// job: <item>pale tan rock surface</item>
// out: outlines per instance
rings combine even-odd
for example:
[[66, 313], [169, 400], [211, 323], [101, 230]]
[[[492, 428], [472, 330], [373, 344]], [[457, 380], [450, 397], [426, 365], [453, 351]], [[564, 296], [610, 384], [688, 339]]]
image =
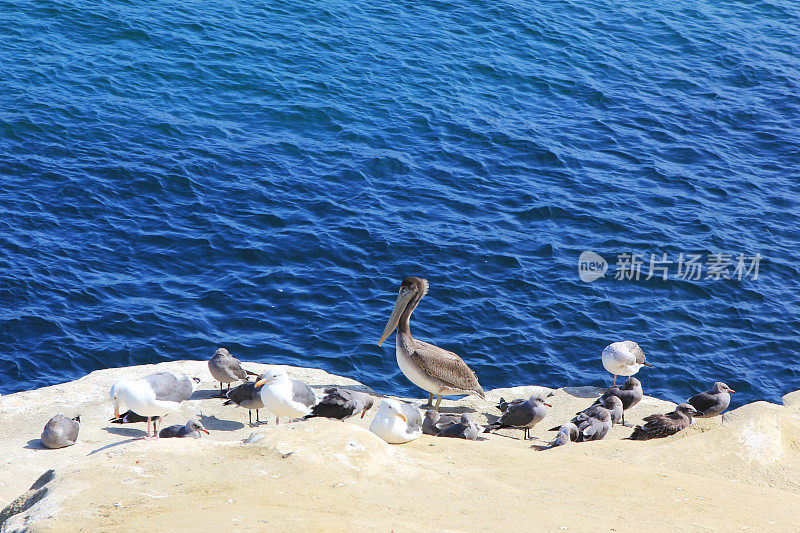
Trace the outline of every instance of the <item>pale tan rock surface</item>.
[[[94, 372], [78, 381], [0, 397], [0, 508], [17, 499], [2, 531], [168, 531], [375, 531], [676, 531], [796, 531], [800, 492], [800, 403], [787, 401], [785, 406], [756, 401], [718, 418], [698, 421], [686, 431], [666, 439], [643, 442], [620, 440], [632, 430], [616, 426], [602, 442], [570, 444], [553, 450], [536, 451], [513, 430], [475, 442], [426, 436], [405, 445], [388, 445], [366, 430], [379, 403], [362, 419], [345, 422], [318, 419], [275, 426], [273, 417], [262, 411], [266, 426], [248, 427], [246, 409], [222, 406], [221, 399], [212, 398], [214, 385], [205, 362], [185, 361]], [[108, 423], [113, 409], [107, 395], [110, 385], [125, 374], [142, 375], [162, 369], [181, 371], [202, 378], [200, 389], [179, 411], [166, 417], [165, 424], [183, 423], [191, 416], [200, 418], [212, 434], [201, 439], [140, 440], [145, 424], [119, 426]], [[532, 433], [544, 442], [555, 435], [546, 431], [592, 402], [600, 391], [592, 388], [553, 389], [545, 389], [554, 408]], [[77, 445], [57, 450], [39, 449], [38, 438], [46, 421], [56, 413], [83, 417]], [[442, 403], [444, 411], [471, 412], [480, 424], [499, 415], [494, 405], [501, 395], [508, 399], [529, 396], [536, 387], [490, 390], [485, 401], [474, 398]], [[291, 376], [317, 386], [340, 384], [364, 387], [354, 381], [314, 369], [287, 367]], [[625, 415], [634, 424], [650, 413], [669, 411], [674, 404], [648, 397]], [[56, 474], [27, 489], [51, 467]], [[240, 442], [254, 433], [264, 436], [250, 445]], [[265, 365], [247, 364], [248, 369], [261, 372]]]

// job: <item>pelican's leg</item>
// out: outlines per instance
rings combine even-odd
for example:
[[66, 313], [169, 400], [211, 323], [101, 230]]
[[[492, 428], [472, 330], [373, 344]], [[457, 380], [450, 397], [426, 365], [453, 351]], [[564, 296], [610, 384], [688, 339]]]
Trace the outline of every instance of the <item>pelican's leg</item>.
[[437, 398], [437, 401], [435, 407], [436, 411], [439, 411], [439, 408], [442, 400], [442, 396], [440, 393]]
[[433, 397], [434, 397], [432, 393], [429, 393], [428, 402], [421, 407], [433, 407]]

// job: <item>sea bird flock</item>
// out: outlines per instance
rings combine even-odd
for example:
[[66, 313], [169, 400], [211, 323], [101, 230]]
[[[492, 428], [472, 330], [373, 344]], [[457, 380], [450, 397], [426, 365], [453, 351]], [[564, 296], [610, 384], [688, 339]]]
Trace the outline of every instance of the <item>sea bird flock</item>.
[[[395, 304], [379, 341], [379, 346], [396, 330], [396, 357], [399, 368], [410, 381], [428, 393], [428, 402], [423, 405], [387, 398], [381, 399], [369, 429], [390, 444], [400, 444], [419, 438], [422, 434], [478, 441], [480, 434], [508, 428], [522, 430], [522, 440], [530, 439], [530, 430], [545, 418], [551, 406], [542, 393], [536, 392], [529, 397], [507, 401], [501, 398], [497, 408], [501, 414], [484, 427], [477, 425], [469, 414], [440, 413], [439, 409], [443, 396], [474, 395], [485, 400], [485, 394], [474, 371], [456, 354], [412, 337], [410, 329], [411, 314], [429, 290], [428, 280], [409, 276], [401, 284]], [[227, 404], [247, 408], [250, 427], [260, 426], [259, 410], [265, 409], [275, 416], [275, 425], [281, 419], [298, 420], [321, 417], [343, 420], [365, 416], [376, 400], [372, 395], [338, 386], [324, 388], [321, 399], [308, 384], [290, 377], [285, 369], [272, 365], [261, 376], [247, 369], [224, 348], [218, 348], [208, 362], [209, 373], [219, 384], [219, 395]], [[644, 396], [641, 382], [633, 376], [643, 367], [652, 367], [640, 346], [635, 341], [625, 340], [610, 344], [601, 353], [601, 364], [614, 376], [612, 384], [601, 396], [571, 419], [550, 429], [558, 432], [554, 441], [537, 449], [549, 449], [572, 442], [603, 440], [615, 423], [625, 425], [625, 412], [638, 404]], [[190, 398], [200, 382], [199, 378], [176, 372], [158, 372], [139, 378], [123, 378], [112, 385], [109, 395], [114, 407], [113, 423], [147, 423], [146, 441], [169, 437], [198, 438], [209, 431], [196, 419], [158, 430], [157, 425], [161, 418], [179, 409], [182, 402]], [[734, 391], [724, 383], [716, 382], [710, 391], [699, 393], [666, 414], [652, 414], [643, 418], [644, 424], [633, 428], [629, 440], [646, 440], [670, 436], [688, 427], [695, 418], [720, 416], [729, 406]], [[46, 448], [61, 448], [76, 443], [81, 417], [69, 418], [58, 413], [46, 424], [40, 440]], [[620, 386], [616, 384], [618, 375], [628, 377]], [[129, 410], [120, 415], [122, 405]]]

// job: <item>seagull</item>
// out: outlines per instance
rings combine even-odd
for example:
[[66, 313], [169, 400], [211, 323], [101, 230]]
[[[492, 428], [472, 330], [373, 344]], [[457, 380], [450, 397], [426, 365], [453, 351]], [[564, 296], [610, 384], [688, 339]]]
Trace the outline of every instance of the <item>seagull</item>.
[[588, 417], [577, 423], [578, 435], [576, 442], [583, 442], [587, 441], [600, 440], [604, 438], [612, 427], [611, 410], [605, 409], [594, 416]]
[[443, 395], [464, 395], [473, 394], [485, 399], [485, 393], [479, 383], [476, 375], [458, 355], [428, 343], [413, 338], [410, 329], [410, 316], [422, 298], [427, 294], [429, 285], [427, 280], [416, 277], [407, 277], [401, 284], [395, 305], [382, 335], [378, 342], [379, 347], [397, 327], [398, 331], [396, 338], [396, 358], [401, 371], [411, 382], [429, 393], [428, 405], [433, 405], [433, 395], [439, 395], [434, 409], [438, 411]]
[[[142, 423], [147, 422], [147, 417], [141, 416], [130, 410], [123, 413], [118, 417], [111, 418], [110, 422], [119, 424], [138, 423]], [[157, 416], [152, 418], [153, 423], [157, 422], [161, 418]]]
[[442, 437], [460, 438], [470, 440], [476, 440], [479, 433], [479, 426], [473, 422], [471, 418], [467, 413], [462, 414], [458, 423], [452, 424], [438, 433], [437, 436]]
[[424, 434], [436, 436], [443, 430], [454, 424], [460, 423], [460, 415], [449, 413], [441, 413], [433, 408], [429, 408], [425, 412], [422, 428]]
[[264, 407], [276, 416], [277, 425], [281, 416], [293, 419], [310, 414], [312, 408], [317, 402], [317, 398], [313, 389], [303, 382], [289, 378], [285, 369], [271, 366], [262, 379], [255, 383], [255, 387], [261, 387], [260, 397]]
[[550, 449], [555, 447], [564, 445], [570, 442], [577, 441], [579, 434], [578, 428], [573, 422], [568, 422], [559, 427], [558, 433], [555, 439], [547, 445], [539, 448], [541, 450]]
[[[256, 382], [246, 382], [230, 390], [225, 394], [228, 399], [223, 405], [235, 404], [241, 407], [248, 409], [249, 421], [249, 425], [253, 428], [252, 415], [252, 411], [256, 410], [256, 426], [260, 424], [259, 415], [259, 410], [265, 407], [261, 398], [261, 386], [256, 386]], [[260, 380], [266, 378], [264, 373], [257, 378]]]
[[115, 407], [115, 418], [119, 418], [119, 408], [123, 403], [138, 415], [147, 417], [148, 426], [146, 440], [158, 439], [158, 435], [154, 430], [151, 436], [150, 426], [153, 417], [160, 417], [179, 408], [181, 402], [189, 398], [195, 389], [196, 381], [185, 374], [169, 372], [159, 372], [140, 378], [123, 378], [112, 385], [110, 395]]
[[61, 414], [57, 414], [51, 418], [45, 426], [41, 437], [41, 441], [44, 446], [48, 448], [55, 449], [74, 445], [77, 439], [80, 426], [80, 417], [69, 418]]
[[323, 417], [344, 420], [358, 414], [363, 419], [367, 411], [372, 408], [374, 402], [373, 397], [368, 394], [336, 386], [324, 389], [325, 396], [312, 408], [311, 413], [305, 416], [304, 419], [315, 417]]
[[628, 439], [632, 440], [646, 440], [666, 437], [674, 434], [688, 427], [693, 422], [693, 416], [701, 415], [691, 404], [683, 403], [678, 405], [674, 411], [670, 413], [649, 415], [643, 419], [646, 423], [635, 427], [633, 432]]
[[[600, 403], [595, 403], [582, 411], [579, 412], [569, 421], [579, 427], [585, 421], [592, 418], [603, 419], [607, 413], [612, 424], [620, 421], [623, 414], [623, 406], [622, 401], [616, 396], [611, 395], [600, 398]], [[550, 429], [550, 431], [559, 431], [561, 426], [557, 426]]]
[[255, 375], [257, 374], [243, 369], [239, 360], [231, 355], [226, 348], [219, 348], [208, 362], [208, 367], [210, 372], [214, 379], [220, 382], [220, 397], [225, 397], [222, 391], [222, 384], [227, 383], [227, 390], [230, 390], [230, 383], [240, 380], [247, 380], [248, 375]]
[[171, 438], [175, 437], [182, 438], [187, 438], [191, 437], [196, 439], [201, 437], [201, 432], [209, 434], [208, 430], [197, 420], [191, 419], [184, 425], [174, 425], [164, 428], [159, 433], [160, 438]]
[[505, 412], [509, 406], [519, 404], [527, 400], [523, 399], [515, 399], [508, 402], [503, 398], [501, 397], [498, 404], [497, 403], [496, 408], [502, 412]]
[[524, 429], [523, 440], [529, 439], [531, 429], [545, 417], [547, 413], [547, 407], [552, 407], [550, 404], [546, 403], [541, 393], [534, 393], [528, 400], [514, 405], [510, 405], [500, 418], [487, 426], [484, 432], [488, 432], [494, 429], [511, 428]]
[[378, 411], [370, 426], [369, 430], [390, 444], [399, 444], [411, 441], [422, 435], [422, 416], [419, 408], [413, 405], [393, 399], [383, 399], [379, 406]]
[[605, 348], [602, 353], [602, 362], [605, 369], [614, 375], [614, 386], [616, 383], [616, 379], [618, 375], [630, 376], [637, 373], [642, 366], [652, 367], [654, 366], [646, 362], [645, 354], [636, 342], [630, 341], [613, 342]]
[[710, 418], [719, 415], [727, 409], [731, 400], [730, 395], [736, 392], [723, 382], [716, 382], [710, 391], [700, 393], [690, 398], [687, 402], [702, 413], [694, 416], [697, 418]]
[[622, 414], [622, 425], [627, 426], [624, 419], [624, 411], [633, 407], [640, 402], [643, 397], [643, 390], [640, 381], [631, 376], [620, 386], [613, 386], [606, 390], [600, 398], [594, 403], [598, 403], [604, 398], [610, 395], [618, 397], [622, 402], [623, 413]]

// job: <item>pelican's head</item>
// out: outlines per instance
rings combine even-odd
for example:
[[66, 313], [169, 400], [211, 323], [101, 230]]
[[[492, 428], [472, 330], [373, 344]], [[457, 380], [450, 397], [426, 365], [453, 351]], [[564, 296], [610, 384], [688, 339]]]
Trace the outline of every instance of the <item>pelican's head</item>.
[[384, 331], [378, 343], [379, 346], [394, 330], [397, 326], [401, 316], [411, 302], [417, 302], [428, 293], [429, 284], [426, 279], [411, 276], [404, 279], [400, 287], [397, 299]]

